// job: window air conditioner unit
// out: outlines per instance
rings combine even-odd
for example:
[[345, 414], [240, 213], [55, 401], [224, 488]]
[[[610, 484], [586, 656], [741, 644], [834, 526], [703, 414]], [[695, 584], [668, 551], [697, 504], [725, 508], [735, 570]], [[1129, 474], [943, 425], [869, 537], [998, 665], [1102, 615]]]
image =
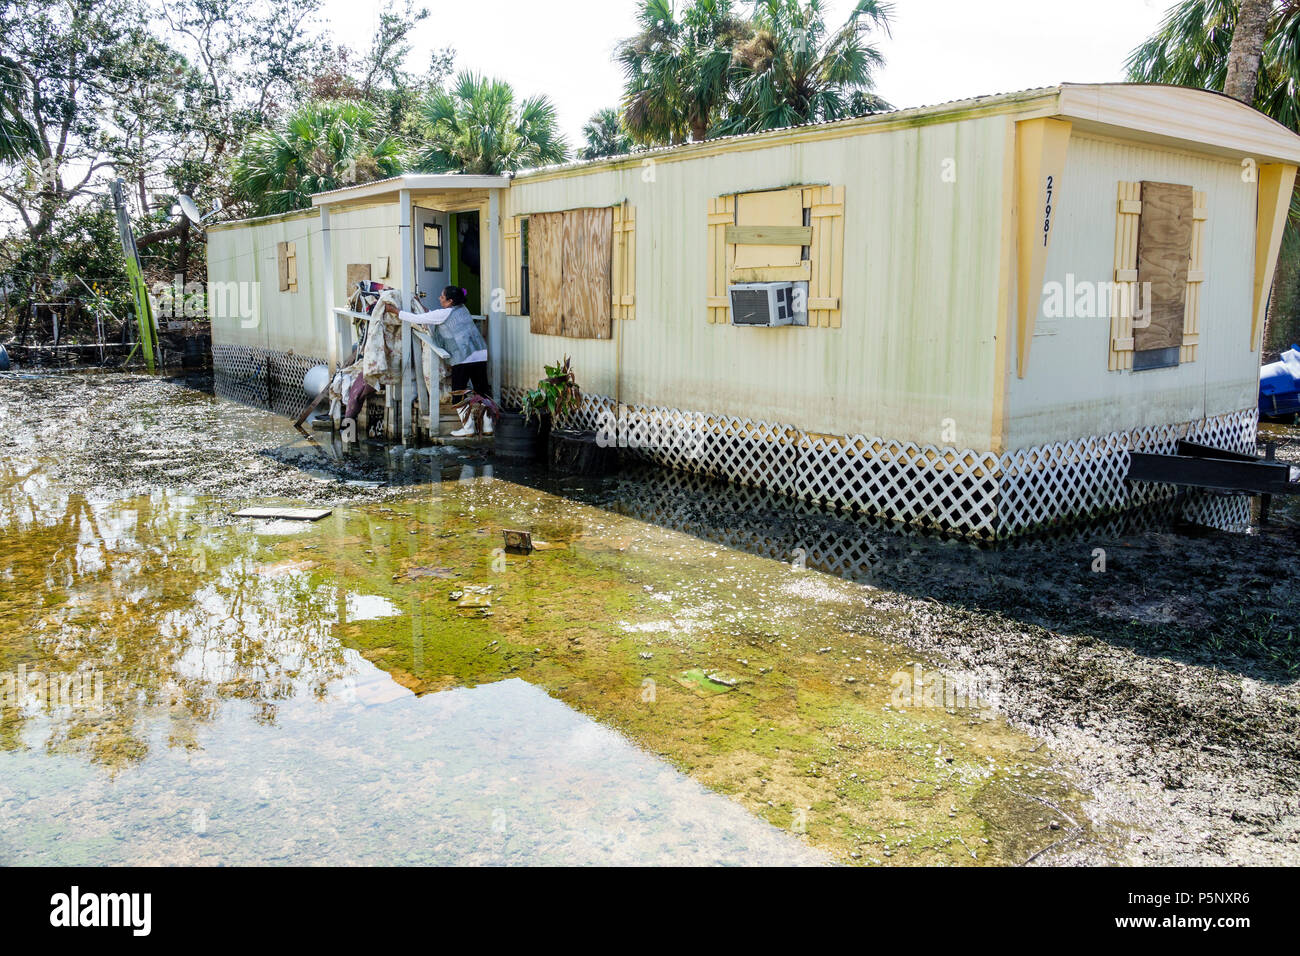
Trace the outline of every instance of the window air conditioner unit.
[[730, 305], [731, 324], [738, 326], [769, 327], [792, 325], [807, 326], [807, 306], [808, 282], [760, 282], [731, 284], [728, 289]]

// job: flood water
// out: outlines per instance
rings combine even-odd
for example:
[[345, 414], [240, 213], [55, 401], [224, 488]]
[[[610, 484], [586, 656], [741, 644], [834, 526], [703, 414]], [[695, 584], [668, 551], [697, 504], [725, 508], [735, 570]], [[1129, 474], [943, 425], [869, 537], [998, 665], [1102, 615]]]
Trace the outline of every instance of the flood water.
[[[858, 575], [831, 576], [798, 560], [798, 532], [768, 548], [730, 546], [685, 520], [655, 520], [664, 501], [691, 491], [627, 480], [563, 482], [457, 455], [404, 456], [400, 490], [375, 498], [347, 498], [346, 474], [280, 420], [200, 395], [192, 399], [216, 423], [196, 445], [220, 446], [231, 428], [254, 429], [260, 442], [304, 449], [304, 471], [342, 496], [327, 518], [313, 522], [233, 518], [238, 505], [303, 504], [301, 499], [196, 493], [185, 476], [147, 492], [116, 495], [72, 480], [52, 449], [33, 442], [9, 449], [0, 471], [0, 863], [98, 864], [397, 863], [957, 864], [1024, 863], [1070, 834], [1069, 850], [1104, 860], [1116, 836], [1051, 747], [1009, 726], [996, 709], [996, 685], [893, 641], [901, 600]], [[503, 551], [502, 529], [529, 529], [538, 548], [527, 555]], [[918, 693], [938, 675], [938, 696]], [[735, 537], [755, 536], [738, 517]]]

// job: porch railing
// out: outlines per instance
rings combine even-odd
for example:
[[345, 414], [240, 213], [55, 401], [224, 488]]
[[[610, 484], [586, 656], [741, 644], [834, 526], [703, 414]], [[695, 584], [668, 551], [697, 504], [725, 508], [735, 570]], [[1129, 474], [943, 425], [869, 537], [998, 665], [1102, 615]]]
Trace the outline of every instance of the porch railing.
[[[426, 350], [434, 350], [436, 346], [428, 329], [403, 322], [399, 348], [402, 359], [402, 377], [399, 383], [381, 387], [385, 402], [385, 438], [410, 445], [437, 433], [440, 419], [440, 395], [431, 394], [423, 374], [423, 367]], [[345, 360], [355, 343], [360, 343], [370, 320], [370, 315], [345, 308], [334, 308], [335, 332], [338, 342], [338, 355]], [[488, 333], [488, 320], [486, 316], [474, 315], [474, 319], [486, 342]]]

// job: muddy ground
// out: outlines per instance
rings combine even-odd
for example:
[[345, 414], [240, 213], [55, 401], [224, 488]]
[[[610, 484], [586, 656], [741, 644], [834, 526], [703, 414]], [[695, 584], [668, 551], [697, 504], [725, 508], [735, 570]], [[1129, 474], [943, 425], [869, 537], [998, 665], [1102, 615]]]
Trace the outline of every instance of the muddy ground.
[[[668, 474], [637, 472], [613, 479], [558, 482], [521, 471], [511, 479], [769, 556], [806, 555], [808, 562], [871, 586], [895, 608], [893, 636], [919, 653], [935, 654], [996, 682], [1001, 714], [1068, 761], [1096, 820], [1124, 821], [1129, 839], [1108, 859], [1141, 864], [1294, 864], [1300, 861], [1300, 530], [1294, 503], [1275, 503], [1270, 526], [1235, 534], [1183, 524], [1181, 506], [1013, 547], [992, 549], [909, 534], [760, 495], [743, 495]], [[0, 376], [0, 460], [48, 449], [55, 477], [79, 485], [87, 494], [120, 497], [164, 486], [238, 502], [275, 500], [336, 504], [395, 496], [463, 461], [447, 453], [337, 456], [324, 440], [300, 436], [262, 412], [212, 400], [201, 382], [93, 373], [51, 377]], [[1072, 849], [1070, 828], [1035, 863], [1100, 862], [1097, 856]], [[1300, 431], [1271, 425], [1263, 433], [1279, 443], [1277, 457], [1300, 462]]]

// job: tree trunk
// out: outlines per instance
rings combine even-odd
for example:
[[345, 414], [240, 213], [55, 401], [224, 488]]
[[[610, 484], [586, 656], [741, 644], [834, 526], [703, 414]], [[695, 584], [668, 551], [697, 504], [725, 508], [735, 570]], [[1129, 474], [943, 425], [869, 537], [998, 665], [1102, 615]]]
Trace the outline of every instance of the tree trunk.
[[138, 248], [144, 248], [164, 240], [178, 237], [187, 232], [188, 219], [184, 219], [164, 229], [152, 231], [136, 238], [136, 244]]
[[188, 283], [188, 272], [190, 248], [189, 238], [190, 234], [190, 222], [188, 218], [182, 217], [181, 230], [179, 241], [177, 269], [181, 277], [182, 286]]
[[1225, 94], [1250, 106], [1254, 105], [1260, 66], [1268, 19], [1273, 0], [1241, 0], [1229, 52], [1224, 90]]

